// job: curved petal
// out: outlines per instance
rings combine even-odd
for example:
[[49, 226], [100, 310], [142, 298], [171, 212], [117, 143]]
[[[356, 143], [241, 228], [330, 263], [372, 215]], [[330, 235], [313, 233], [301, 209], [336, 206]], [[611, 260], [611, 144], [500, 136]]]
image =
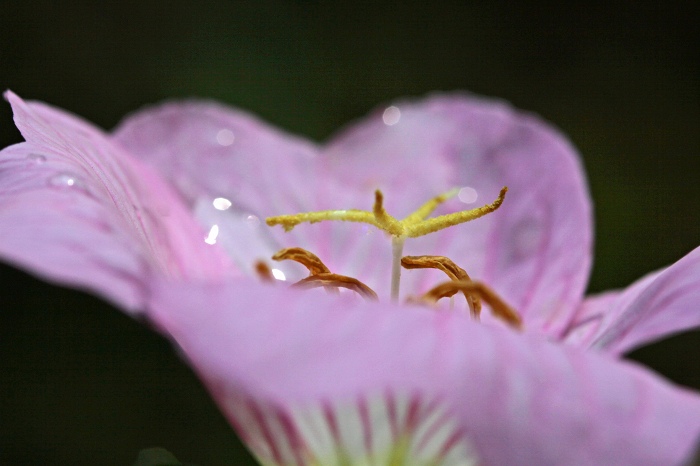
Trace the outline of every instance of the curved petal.
[[[367, 198], [374, 187], [384, 189], [388, 211], [405, 215], [429, 198], [454, 187], [463, 188], [458, 198], [446, 204], [440, 212], [461, 210], [492, 202], [503, 185], [510, 189], [499, 211], [475, 221], [407, 242], [406, 254], [438, 254], [447, 256], [460, 265], [475, 279], [485, 281], [523, 314], [526, 329], [540, 330], [558, 336], [571, 318], [570, 312], [580, 302], [588, 277], [592, 256], [591, 204], [582, 169], [576, 151], [561, 133], [535, 116], [520, 112], [505, 103], [468, 95], [446, 94], [418, 102], [405, 101], [393, 104], [401, 112], [397, 123], [388, 126], [385, 113], [378, 112], [333, 140], [327, 149], [326, 167], [332, 173], [364, 188]], [[424, 279], [408, 286], [424, 291], [436, 283]]]
[[225, 285], [161, 284], [155, 292], [151, 318], [176, 341], [208, 385], [224, 413], [264, 464], [395, 464], [386, 458], [419, 457], [404, 464], [433, 464], [439, 460], [449, 464], [557, 465], [562, 464], [680, 464], [689, 454], [700, 433], [700, 397], [670, 385], [636, 365], [515, 334], [507, 330], [479, 325], [456, 313], [433, 312], [423, 308], [354, 303], [340, 297], [239, 282]]
[[222, 277], [227, 269], [225, 254], [204, 243], [204, 233], [178, 197], [158, 176], [112, 143], [96, 128], [68, 114], [39, 103], [26, 103], [9, 91], [6, 95], [12, 106], [16, 124], [27, 142], [6, 148], [0, 154], [0, 256], [16, 265], [55, 281], [91, 289], [130, 311], [138, 310], [143, 304], [146, 284], [151, 273], [174, 277]]
[[[636, 282], [622, 292], [609, 294], [602, 300], [591, 301], [587, 299], [564, 339], [579, 345], [600, 349], [618, 355], [674, 333], [700, 326], [700, 253], [700, 248], [696, 248], [682, 259], [665, 269], [650, 274]], [[584, 326], [588, 328], [585, 339], [578, 340]]]
[[[200, 221], [205, 227], [218, 226], [218, 238], [239, 267], [252, 273], [255, 260], [268, 259], [277, 251], [289, 245], [311, 248], [320, 233], [316, 230], [297, 229], [290, 235], [268, 228], [262, 222], [269, 216], [320, 209], [323, 203], [318, 186], [325, 180], [316, 173], [317, 148], [312, 144], [276, 130], [250, 115], [212, 102], [168, 103], [143, 110], [125, 119], [114, 132], [114, 139], [129, 151], [157, 168], [172, 184], [195, 210]], [[230, 201], [225, 210], [212, 204], [218, 197]], [[284, 264], [279, 267], [292, 276], [301, 272]]]
[[[371, 209], [375, 188], [383, 188], [388, 211], [395, 216], [404, 216], [430, 198], [457, 186], [466, 188], [460, 200], [449, 201], [437, 213], [461, 210], [483, 203], [492, 202], [504, 184], [511, 190], [501, 210], [477, 221], [425, 237], [407, 241], [405, 254], [448, 255], [477, 279], [488, 282], [524, 315], [526, 328], [559, 336], [571, 317], [567, 311], [579, 305], [591, 263], [591, 208], [582, 173], [575, 151], [561, 134], [535, 117], [520, 113], [503, 103], [462, 95], [447, 95], [416, 102], [398, 102], [399, 117], [385, 123], [381, 111], [347, 130], [321, 150], [296, 138], [277, 132], [246, 114], [217, 105], [201, 103], [169, 104], [142, 112], [126, 120], [116, 131], [115, 138], [130, 150], [158, 166], [191, 202], [204, 195], [202, 220], [208, 225], [227, 225], [218, 235], [237, 246], [228, 250], [239, 263], [251, 263], [251, 253], [264, 259], [282, 247], [301, 246], [317, 254], [334, 272], [359, 278], [383, 296], [389, 296], [391, 247], [385, 235], [365, 225], [329, 223], [297, 226], [289, 235], [254, 222], [268, 216], [326, 209]], [[432, 271], [405, 271], [402, 288], [409, 294], [423, 293], [445, 278]], [[234, 204], [227, 213], [215, 212], [210, 205], [214, 197], [229, 198]], [[249, 226], [252, 217], [257, 233], [251, 236]]]

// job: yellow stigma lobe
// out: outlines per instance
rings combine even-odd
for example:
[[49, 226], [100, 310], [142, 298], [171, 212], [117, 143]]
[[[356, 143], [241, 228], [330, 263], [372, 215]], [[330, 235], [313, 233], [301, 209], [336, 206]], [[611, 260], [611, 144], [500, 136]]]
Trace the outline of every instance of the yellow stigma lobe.
[[397, 238], [418, 237], [479, 218], [498, 209], [504, 200], [508, 187], [503, 187], [500, 192], [498, 197], [493, 203], [477, 208], [427, 219], [437, 206], [454, 196], [459, 190], [455, 189], [431, 199], [402, 220], [398, 220], [386, 212], [383, 206], [383, 193], [379, 190], [375, 191], [375, 201], [372, 211], [354, 210], [331, 210], [269, 217], [265, 220], [268, 226], [281, 225], [285, 231], [290, 231], [300, 223], [315, 223], [323, 221], [340, 221], [364, 223], [372, 225]]

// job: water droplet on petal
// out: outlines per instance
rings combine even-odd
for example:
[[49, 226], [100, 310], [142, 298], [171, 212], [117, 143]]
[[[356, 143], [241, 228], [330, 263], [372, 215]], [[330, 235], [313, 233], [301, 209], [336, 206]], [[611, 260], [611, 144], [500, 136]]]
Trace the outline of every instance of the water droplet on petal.
[[468, 203], [468, 204], [476, 202], [478, 195], [477, 191], [471, 187], [464, 187], [459, 190], [458, 195], [459, 200], [464, 203]]
[[511, 245], [511, 254], [515, 260], [523, 260], [533, 255], [538, 249], [542, 239], [543, 231], [543, 227], [542, 223], [532, 218], [527, 218], [520, 221], [513, 229]]
[[283, 281], [286, 281], [286, 275], [281, 270], [274, 268], [270, 270], [272, 274], [275, 279]]
[[214, 208], [221, 211], [226, 210], [230, 208], [232, 204], [230, 200], [225, 198], [220, 197], [213, 200], [213, 204]]
[[208, 234], [204, 241], [208, 244], [212, 245], [216, 243], [217, 238], [219, 234], [219, 226], [215, 223], [210, 229]]
[[29, 153], [26, 158], [35, 164], [39, 165], [42, 164], [47, 160], [45, 156], [41, 154], [33, 153]]
[[58, 188], [84, 188], [84, 185], [81, 179], [76, 175], [68, 173], [60, 173], [49, 178], [48, 182], [50, 186]]
[[257, 216], [253, 215], [247, 215], [249, 216], [245, 217], [245, 221], [251, 228], [255, 228], [259, 226], [260, 224], [260, 220]]
[[392, 126], [398, 123], [401, 117], [401, 113], [398, 107], [394, 106], [390, 106], [385, 109], [383, 113], [382, 117], [384, 124], [388, 126]]
[[221, 129], [216, 136], [217, 143], [223, 146], [228, 146], [232, 145], [235, 139], [235, 136], [233, 132], [227, 129]]

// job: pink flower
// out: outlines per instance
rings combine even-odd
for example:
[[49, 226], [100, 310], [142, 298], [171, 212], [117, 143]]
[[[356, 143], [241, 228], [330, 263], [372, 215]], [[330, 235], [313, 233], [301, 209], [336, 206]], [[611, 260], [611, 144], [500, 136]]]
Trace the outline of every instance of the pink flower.
[[[533, 116], [520, 114], [505, 104], [465, 95], [436, 96], [421, 102], [399, 102], [351, 128], [322, 147], [279, 132], [245, 114], [210, 103], [167, 104], [132, 115], [112, 136], [45, 104], [25, 103], [8, 91], [17, 125], [27, 142], [4, 149], [0, 157], [0, 255], [14, 264], [61, 283], [87, 287], [132, 312], [142, 311], [180, 346], [236, 429], [263, 464], [682, 464], [691, 454], [700, 433], [700, 397], [615, 356], [650, 341], [700, 324], [700, 249], [625, 290], [582, 300], [591, 260], [591, 207], [576, 153], [559, 133]], [[460, 194], [437, 207], [436, 215], [491, 203], [505, 184], [510, 191], [499, 210], [475, 221], [404, 241], [405, 255], [446, 255], [515, 308], [523, 321], [520, 333], [484, 312], [481, 324], [470, 318], [457, 298], [454, 311], [391, 303], [392, 243], [381, 231], [364, 224], [341, 222], [300, 224], [289, 233], [263, 225], [266, 217], [312, 211], [373, 208], [375, 189], [381, 188], [387, 213], [402, 218], [430, 198], [458, 187]], [[256, 263], [291, 245], [316, 253], [333, 273], [354, 277], [379, 293], [379, 302], [365, 302], [352, 293], [331, 294], [262, 283], [256, 274]], [[404, 270], [401, 280], [402, 297], [421, 294], [446, 279], [441, 271]], [[306, 275], [297, 263], [274, 263], [276, 276], [294, 282]]]

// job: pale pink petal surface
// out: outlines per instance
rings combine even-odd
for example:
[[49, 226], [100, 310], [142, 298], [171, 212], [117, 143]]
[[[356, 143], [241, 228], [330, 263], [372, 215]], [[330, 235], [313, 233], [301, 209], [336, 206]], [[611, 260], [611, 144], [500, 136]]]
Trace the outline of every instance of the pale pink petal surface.
[[[193, 204], [203, 197], [205, 208], [217, 197], [229, 198], [235, 205], [225, 214], [203, 210], [200, 219], [219, 226], [222, 243], [232, 236], [233, 255], [252, 266], [254, 252], [264, 259], [281, 247], [300, 246], [315, 252], [336, 273], [358, 277], [386, 299], [389, 290], [391, 249], [386, 235], [366, 225], [330, 223], [297, 226], [290, 234], [279, 229], [260, 229], [254, 219], [321, 209], [372, 209], [374, 189], [383, 189], [388, 213], [402, 218], [430, 198], [453, 188], [464, 188], [460, 196], [442, 206], [436, 214], [468, 209], [494, 201], [502, 185], [510, 187], [505, 203], [498, 212], [473, 222], [406, 242], [405, 254], [446, 255], [463, 267], [476, 279], [485, 281], [523, 314], [528, 329], [560, 337], [582, 295], [591, 261], [591, 213], [589, 197], [576, 152], [562, 134], [534, 116], [518, 112], [506, 104], [462, 94], [437, 96], [418, 102], [396, 102], [401, 117], [386, 122], [382, 109], [345, 131], [320, 148], [274, 130], [242, 112], [211, 104], [171, 104], [142, 111], [124, 122], [114, 137], [132, 152], [157, 165]], [[444, 279], [437, 271], [406, 271], [401, 282], [405, 295], [423, 293]], [[252, 217], [256, 233], [241, 243], [239, 237], [247, 238], [246, 226]], [[285, 273], [299, 273], [291, 266]]]
[[599, 349], [618, 355], [677, 332], [700, 327], [700, 248], [696, 248], [682, 259], [665, 269], [649, 274], [636, 282], [622, 292], [611, 292], [599, 297], [588, 298], [579, 310], [575, 319], [564, 340], [577, 345]]
[[[586, 353], [506, 330], [482, 326], [459, 314], [385, 304], [356, 304], [328, 295], [237, 282], [218, 286], [162, 286], [155, 292], [152, 317], [176, 341], [208, 385], [221, 408], [259, 458], [271, 464], [306, 464], [310, 456], [328, 465], [343, 450], [355, 460], [379, 457], [388, 446], [408, 435], [412, 454], [420, 456], [434, 439], [432, 432], [447, 432], [438, 444], [449, 453], [447, 464], [525, 465], [596, 464], [637, 465], [680, 464], [688, 457], [700, 432], [700, 396], [674, 387], [637, 366], [594, 353]], [[432, 431], [428, 420], [432, 412], [440, 412]]]
[[152, 274], [181, 279], [217, 279], [228, 273], [228, 260], [221, 251], [215, 250], [205, 243], [203, 230], [194, 220], [178, 196], [157, 174], [110, 141], [100, 130], [73, 116], [40, 103], [26, 103], [9, 91], [6, 95], [12, 106], [15, 122], [27, 142], [3, 149], [0, 155], [0, 254], [16, 265], [58, 282], [91, 289], [130, 311], [135, 311], [143, 305], [148, 283]]

